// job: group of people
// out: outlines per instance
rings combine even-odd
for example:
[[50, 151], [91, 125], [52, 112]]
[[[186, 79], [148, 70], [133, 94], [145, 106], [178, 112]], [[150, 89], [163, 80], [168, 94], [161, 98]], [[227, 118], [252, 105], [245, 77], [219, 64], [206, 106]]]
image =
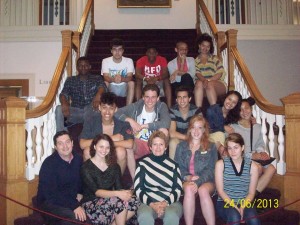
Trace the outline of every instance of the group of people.
[[[212, 196], [217, 192], [218, 196], [216, 212], [226, 222], [236, 222], [245, 219], [247, 224], [260, 224], [255, 208], [252, 204], [253, 200], [267, 186], [275, 172], [274, 165], [262, 166], [252, 160], [265, 160], [269, 159], [263, 139], [260, 126], [252, 115], [253, 98], [243, 99], [238, 91], [226, 91], [224, 80], [224, 71], [221, 61], [214, 55], [212, 38], [204, 33], [198, 40], [199, 56], [195, 59], [186, 56], [188, 51], [187, 44], [179, 41], [176, 46], [177, 58], [168, 63], [163, 57], [159, 56], [156, 47], [148, 47], [145, 56], [138, 60], [135, 70], [131, 59], [123, 57], [124, 47], [120, 39], [113, 39], [111, 47], [112, 56], [103, 60], [101, 73], [104, 79], [89, 74], [91, 67], [86, 57], [79, 58], [77, 62], [78, 76], [68, 78], [60, 96], [61, 106], [56, 108], [57, 132], [54, 138], [55, 152], [44, 161], [40, 171], [38, 193], [38, 204], [41, 209], [59, 217], [45, 217], [50, 223], [72, 224], [72, 221], [60, 221], [61, 217], [93, 224], [125, 224], [136, 212], [139, 224], [153, 225], [156, 218], [161, 218], [165, 224], [178, 224], [183, 212], [186, 225], [193, 225], [195, 210], [195, 201], [199, 199], [203, 216], [208, 225], [216, 223], [214, 206]], [[83, 158], [72, 151], [73, 141], [65, 126], [70, 126], [75, 123], [83, 123], [83, 129], [79, 138], [80, 146], [83, 151]], [[127, 166], [133, 182], [133, 187], [122, 187], [121, 178]], [[126, 106], [118, 108], [116, 103], [118, 96], [126, 96]], [[203, 98], [206, 94], [210, 105], [204, 113], [201, 107]], [[217, 104], [217, 96], [227, 93], [221, 103]], [[162, 91], [165, 95], [167, 104], [159, 100]], [[134, 96], [134, 85], [136, 89], [136, 102], [132, 103]], [[172, 95], [176, 100], [176, 104], [171, 106]], [[178, 199], [183, 194], [183, 206]], [[194, 94], [195, 105], [190, 102]]]

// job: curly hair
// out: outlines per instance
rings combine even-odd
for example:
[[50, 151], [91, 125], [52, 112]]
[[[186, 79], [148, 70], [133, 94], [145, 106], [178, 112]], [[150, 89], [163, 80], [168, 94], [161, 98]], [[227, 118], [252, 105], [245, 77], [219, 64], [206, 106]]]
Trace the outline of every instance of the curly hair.
[[94, 157], [96, 153], [96, 151], [95, 147], [99, 141], [104, 140], [108, 142], [109, 142], [110, 150], [110, 151], [105, 157], [105, 162], [106, 162], [108, 166], [117, 163], [116, 149], [115, 148], [113, 141], [109, 135], [105, 134], [98, 134], [93, 140], [90, 146], [90, 153], [91, 157]]
[[228, 112], [228, 114], [225, 119], [225, 125], [235, 123], [237, 123], [240, 117], [240, 110], [241, 106], [242, 98], [241, 94], [237, 91], [233, 90], [229, 91], [228, 91], [223, 100], [221, 106], [223, 106], [225, 101], [228, 96], [232, 95], [236, 95], [238, 97], [238, 101], [235, 107]]
[[148, 145], [149, 149], [152, 145], [154, 138], [159, 138], [163, 140], [164, 140], [165, 144], [166, 148], [167, 147], [169, 140], [169, 139], [162, 131], [156, 130], [158, 131], [154, 131], [149, 138], [148, 143]]
[[201, 147], [205, 150], [207, 150], [209, 146], [209, 133], [210, 127], [209, 129], [209, 124], [205, 118], [201, 115], [195, 115], [190, 119], [187, 134], [189, 144], [192, 140], [191, 131], [194, 126], [195, 123], [198, 122], [202, 122], [202, 123], [204, 130], [204, 131], [201, 138], [200, 143]]
[[111, 92], [105, 92], [104, 94], [103, 92], [100, 98], [101, 105], [102, 104], [106, 104], [110, 106], [116, 105], [117, 99], [117, 97], [115, 93]]
[[197, 47], [198, 48], [202, 43], [203, 42], [205, 41], [210, 43], [210, 51], [209, 49], [210, 54], [213, 54], [214, 52], [214, 45], [212, 37], [207, 33], [204, 33], [202, 34], [198, 37], [196, 41]]

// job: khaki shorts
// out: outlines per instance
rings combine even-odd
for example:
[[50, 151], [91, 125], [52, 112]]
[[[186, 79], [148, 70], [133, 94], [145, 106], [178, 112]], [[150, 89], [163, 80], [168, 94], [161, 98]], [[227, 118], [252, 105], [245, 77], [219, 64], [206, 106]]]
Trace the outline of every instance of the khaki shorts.
[[220, 131], [214, 133], [211, 133], [209, 136], [209, 140], [212, 142], [217, 144], [218, 142], [222, 145], [224, 146], [225, 140], [225, 133]]

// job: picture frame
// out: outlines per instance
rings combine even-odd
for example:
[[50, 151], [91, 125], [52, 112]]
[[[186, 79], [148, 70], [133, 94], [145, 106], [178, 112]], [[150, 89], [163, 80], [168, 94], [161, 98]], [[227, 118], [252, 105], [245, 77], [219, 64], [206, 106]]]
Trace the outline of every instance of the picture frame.
[[172, 0], [117, 0], [117, 7], [120, 8], [171, 8], [172, 6]]

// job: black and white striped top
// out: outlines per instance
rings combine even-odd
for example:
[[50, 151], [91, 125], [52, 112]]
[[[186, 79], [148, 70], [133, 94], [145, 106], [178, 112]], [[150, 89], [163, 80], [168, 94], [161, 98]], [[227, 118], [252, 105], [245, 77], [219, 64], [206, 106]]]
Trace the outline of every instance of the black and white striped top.
[[153, 202], [157, 202], [166, 201], [171, 204], [179, 200], [182, 190], [182, 182], [179, 168], [176, 162], [171, 159], [165, 154], [161, 156], [155, 156], [152, 154], [138, 162], [137, 168], [135, 174], [134, 187], [136, 196], [138, 197], [141, 202], [148, 205]]

